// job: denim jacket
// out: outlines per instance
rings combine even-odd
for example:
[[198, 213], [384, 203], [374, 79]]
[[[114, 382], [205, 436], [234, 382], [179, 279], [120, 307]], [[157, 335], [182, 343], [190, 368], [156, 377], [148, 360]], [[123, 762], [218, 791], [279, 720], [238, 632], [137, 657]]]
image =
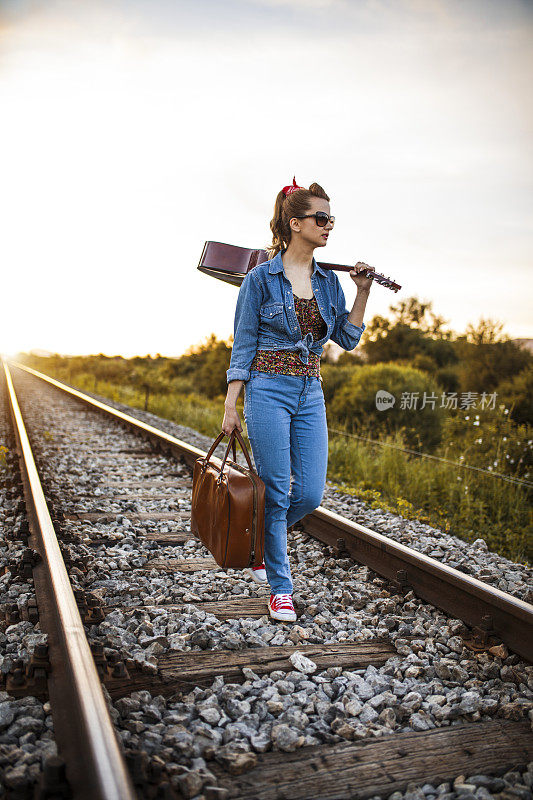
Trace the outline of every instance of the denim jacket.
[[327, 326], [326, 335], [314, 342], [312, 333], [307, 333], [303, 338], [295, 310], [292, 286], [284, 272], [282, 254], [278, 253], [274, 258], [255, 267], [245, 275], [239, 290], [234, 321], [234, 339], [229, 368], [226, 374], [228, 383], [233, 380], [249, 381], [250, 367], [257, 350], [288, 350], [297, 352], [302, 363], [308, 365], [310, 352], [321, 356], [324, 344], [331, 339], [347, 351], [356, 347], [366, 326], [356, 326], [347, 320], [349, 312], [346, 307], [345, 295], [335, 271], [322, 269], [313, 258], [312, 287], [321, 314]]

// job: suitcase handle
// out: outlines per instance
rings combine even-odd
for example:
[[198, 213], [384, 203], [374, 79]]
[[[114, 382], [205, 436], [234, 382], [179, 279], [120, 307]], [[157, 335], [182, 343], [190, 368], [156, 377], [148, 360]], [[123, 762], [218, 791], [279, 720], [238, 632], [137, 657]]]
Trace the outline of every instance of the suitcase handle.
[[[213, 443], [205, 459], [205, 465], [208, 462], [214, 450], [215, 450], [219, 443], [226, 434], [222, 431]], [[233, 453], [234, 459], [236, 462], [236, 449], [235, 442], [233, 439]]]
[[[230, 447], [233, 447], [233, 452], [234, 460], [236, 463], [236, 449], [235, 438], [237, 438], [248, 464], [250, 470], [255, 471], [251, 462], [249, 454], [243, 439], [237, 428], [234, 428], [229, 436], [229, 440], [225, 454], [222, 461], [220, 472], [222, 474], [229, 453]], [[223, 430], [214, 441], [205, 459], [204, 465], [207, 466], [211, 456], [220, 442], [226, 435]]]
[[237, 438], [245, 457], [249, 467], [251, 471], [254, 471], [246, 445], [242, 437], [237, 428], [234, 428], [230, 435], [230, 440], [227, 447], [225, 455], [222, 462], [221, 471], [222, 472], [228, 455], [231, 443], [233, 446], [234, 460], [236, 463], [236, 457], [235, 438]]

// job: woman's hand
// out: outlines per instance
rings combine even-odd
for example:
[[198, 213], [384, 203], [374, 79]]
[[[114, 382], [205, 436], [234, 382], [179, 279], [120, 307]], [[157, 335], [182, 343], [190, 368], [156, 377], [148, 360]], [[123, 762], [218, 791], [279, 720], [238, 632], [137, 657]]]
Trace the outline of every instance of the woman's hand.
[[366, 277], [358, 273], [368, 270], [375, 272], [374, 268], [363, 262], [357, 262], [354, 268], [350, 271], [349, 275], [359, 289], [369, 291], [373, 281], [372, 276]]
[[239, 415], [235, 407], [229, 407], [225, 406], [225, 411], [222, 426], [222, 431], [228, 435], [236, 428], [241, 433], [243, 431]]
[[225, 401], [225, 412], [222, 425], [222, 430], [229, 436], [236, 427], [241, 434], [242, 432], [242, 427], [236, 407], [237, 399], [244, 383], [244, 380], [233, 380], [228, 383], [227, 395]]

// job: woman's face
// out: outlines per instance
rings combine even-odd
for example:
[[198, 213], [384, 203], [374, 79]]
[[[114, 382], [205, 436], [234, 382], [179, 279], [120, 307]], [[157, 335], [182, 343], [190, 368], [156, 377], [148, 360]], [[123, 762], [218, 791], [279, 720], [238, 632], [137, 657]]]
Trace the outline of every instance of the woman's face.
[[[308, 217], [303, 219], [292, 218], [290, 225], [294, 236], [295, 232], [302, 242], [306, 242], [313, 247], [322, 247], [327, 244], [328, 238], [333, 226], [329, 220], [324, 227], [318, 226], [314, 217]], [[331, 215], [329, 202], [322, 198], [312, 198], [307, 214], [313, 214], [318, 211]]]

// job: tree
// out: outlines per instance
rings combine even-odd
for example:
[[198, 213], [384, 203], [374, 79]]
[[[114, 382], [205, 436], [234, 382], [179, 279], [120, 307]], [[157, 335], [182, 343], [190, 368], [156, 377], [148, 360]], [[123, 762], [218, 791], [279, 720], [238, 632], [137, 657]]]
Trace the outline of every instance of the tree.
[[151, 394], [166, 394], [169, 390], [168, 384], [156, 370], [139, 357], [133, 359], [136, 364], [130, 375], [132, 383], [139, 389], [145, 392], [144, 405], [144, 411], [148, 410], [149, 399]]
[[226, 371], [229, 367], [231, 352], [231, 345], [222, 340], [218, 340], [212, 333], [205, 342], [190, 347], [180, 358], [167, 361], [162, 370], [168, 380], [173, 381], [180, 379], [180, 384], [190, 383], [194, 390], [211, 398], [225, 393], [227, 388]]
[[[453, 342], [445, 339], [433, 338], [421, 330], [402, 322], [386, 325], [382, 323], [383, 318], [379, 318], [377, 326], [371, 325], [370, 337], [365, 340], [365, 353], [367, 354], [368, 364], [405, 360], [410, 361], [419, 354], [431, 358], [435, 363], [437, 368], [456, 363], [457, 359]], [[377, 336], [373, 335], [377, 328]]]
[[431, 359], [438, 368], [457, 362], [452, 341], [453, 335], [451, 331], [442, 331], [446, 321], [432, 311], [432, 305], [430, 301], [423, 302], [414, 296], [400, 300], [396, 305], [390, 305], [389, 309], [392, 315], [392, 319], [376, 314], [367, 326], [365, 333], [364, 348], [368, 364], [403, 360], [412, 361], [418, 354]]
[[492, 344], [498, 342], [508, 341], [509, 337], [503, 334], [503, 323], [489, 319], [481, 318], [476, 326], [469, 323], [466, 329], [466, 338], [467, 342], [477, 345]]
[[98, 381], [102, 380], [114, 383], [122, 383], [128, 372], [128, 364], [127, 360], [120, 356], [108, 357], [102, 354], [95, 357], [90, 357], [89, 370], [94, 376], [93, 392], [97, 392]]
[[511, 379], [527, 367], [533, 364], [533, 355], [508, 338], [497, 338], [497, 331], [483, 330], [478, 328], [477, 331], [458, 338], [455, 345], [459, 361], [457, 369], [462, 391], [492, 392], [503, 381]]
[[391, 305], [389, 308], [395, 318], [393, 322], [416, 328], [421, 331], [432, 336], [443, 338], [451, 338], [451, 331], [443, 332], [442, 327], [449, 322], [437, 315], [432, 311], [432, 301], [423, 302], [413, 296], [399, 301], [396, 306]]
[[227, 389], [227, 379], [226, 372], [229, 367], [231, 352], [230, 347], [223, 341], [217, 340], [214, 334], [212, 334], [203, 350], [202, 354], [203, 358], [196, 374], [196, 383], [199, 391], [211, 398], [225, 394]]

